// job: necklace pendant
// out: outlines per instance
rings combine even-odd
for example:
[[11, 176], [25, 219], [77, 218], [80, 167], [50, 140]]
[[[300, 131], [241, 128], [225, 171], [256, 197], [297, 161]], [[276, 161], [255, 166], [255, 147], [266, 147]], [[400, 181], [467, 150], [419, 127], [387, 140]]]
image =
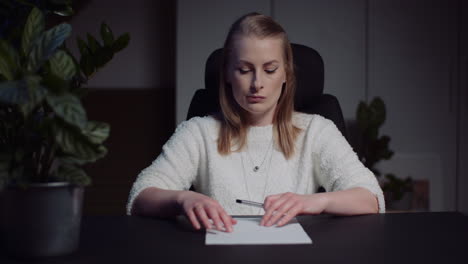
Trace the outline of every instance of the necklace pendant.
[[253, 169], [254, 172], [257, 172], [259, 170], [259, 166], [255, 166]]

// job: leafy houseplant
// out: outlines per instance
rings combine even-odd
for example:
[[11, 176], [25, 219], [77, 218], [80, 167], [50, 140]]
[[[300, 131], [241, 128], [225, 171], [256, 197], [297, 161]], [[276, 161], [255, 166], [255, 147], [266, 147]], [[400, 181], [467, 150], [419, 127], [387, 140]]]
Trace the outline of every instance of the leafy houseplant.
[[[51, 186], [64, 186], [72, 189], [90, 184], [90, 179], [81, 167], [87, 163], [94, 162], [104, 156], [107, 151], [103, 144], [109, 134], [110, 128], [106, 123], [88, 120], [81, 101], [87, 90], [83, 87], [91, 77], [111, 60], [115, 54], [127, 46], [130, 38], [128, 32], [115, 39], [111, 30], [104, 22], [100, 26], [101, 42], [91, 35], [87, 33], [87, 41], [77, 38], [80, 56], [76, 58], [68, 49], [64, 41], [70, 36], [72, 28], [68, 23], [62, 23], [46, 28], [51, 22], [54, 14], [68, 16], [73, 15], [72, 0], [38, 0], [34, 1], [18, 0], [5, 0], [0, 3], [0, 13], [5, 14], [4, 21], [0, 21], [0, 190], [3, 210], [10, 216], [15, 207], [9, 203], [15, 196], [8, 195], [10, 191], [15, 191], [18, 196], [17, 191], [27, 191], [33, 187], [42, 187], [52, 182], [60, 183]], [[32, 255], [50, 255], [63, 253], [57, 247], [47, 252], [33, 251]], [[79, 191], [74, 191], [79, 199]], [[5, 219], [2, 224], [8, 224]], [[71, 220], [75, 225], [77, 220]], [[46, 218], [51, 219], [50, 213]]]
[[[382, 176], [382, 173], [375, 167], [380, 161], [391, 159], [394, 153], [389, 147], [390, 137], [386, 135], [379, 136], [379, 132], [380, 128], [384, 123], [386, 119], [386, 111], [385, 104], [380, 97], [375, 97], [368, 105], [364, 102], [359, 103], [356, 115], [358, 127], [360, 131], [359, 148], [356, 150], [361, 161], [368, 168], [378, 177]], [[393, 208], [394, 204], [400, 201], [404, 198], [405, 193], [410, 194], [412, 190], [413, 183], [411, 178], [402, 179], [398, 178], [393, 174], [387, 172], [384, 177], [382, 188], [386, 195], [387, 207], [391, 209]]]

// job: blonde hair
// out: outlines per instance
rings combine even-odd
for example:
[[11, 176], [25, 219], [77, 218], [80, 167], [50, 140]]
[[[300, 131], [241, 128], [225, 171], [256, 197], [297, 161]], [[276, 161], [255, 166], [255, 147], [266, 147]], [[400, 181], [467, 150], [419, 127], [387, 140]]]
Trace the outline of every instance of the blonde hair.
[[270, 17], [256, 13], [251, 13], [243, 16], [233, 23], [228, 33], [223, 49], [222, 68], [220, 72], [219, 100], [221, 112], [218, 118], [221, 122], [218, 141], [218, 152], [222, 155], [226, 155], [232, 152], [231, 148], [233, 144], [238, 145], [236, 151], [242, 150], [246, 143], [247, 132], [248, 126], [246, 118], [242, 114], [243, 110], [235, 100], [232, 91], [232, 87], [227, 83], [225, 78], [227, 69], [229, 62], [229, 57], [233, 49], [233, 44], [235, 37], [242, 36], [254, 36], [260, 38], [278, 38], [282, 40], [283, 45], [286, 77], [286, 82], [283, 86], [273, 119], [274, 133], [275, 142], [286, 158], [287, 159], [293, 156], [295, 150], [294, 147], [297, 136], [301, 130], [292, 124], [292, 116], [294, 109], [295, 77], [291, 45], [283, 28]]

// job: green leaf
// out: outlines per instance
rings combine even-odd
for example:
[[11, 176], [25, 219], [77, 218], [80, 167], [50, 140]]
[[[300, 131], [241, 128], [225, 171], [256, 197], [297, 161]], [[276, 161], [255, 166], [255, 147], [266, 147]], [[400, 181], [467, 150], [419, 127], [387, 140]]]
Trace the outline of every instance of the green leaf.
[[76, 58], [70, 50], [65, 46], [64, 45], [63, 49], [72, 60], [75, 66], [75, 70], [78, 75], [79, 73], [79, 63]]
[[77, 165], [81, 166], [89, 162], [86, 160], [79, 159], [75, 157], [67, 155], [61, 155], [58, 159], [60, 163], [71, 165]]
[[28, 89], [28, 99], [25, 103], [21, 104], [20, 105], [20, 109], [24, 116], [28, 116], [37, 106], [41, 104], [47, 94], [47, 90], [39, 84], [41, 80], [42, 79], [38, 76], [26, 76], [26, 81]]
[[56, 142], [60, 148], [63, 152], [71, 155], [75, 158], [81, 160], [89, 162], [93, 162], [102, 157], [106, 155], [107, 150], [104, 146], [100, 145], [92, 144], [87, 137], [83, 135], [80, 131], [60, 122], [55, 122], [52, 127], [52, 132], [55, 136]]
[[95, 64], [96, 68], [101, 68], [106, 64], [112, 59], [114, 54], [111, 48], [109, 47], [102, 47], [97, 50], [95, 56]]
[[51, 57], [49, 61], [51, 66], [51, 71], [56, 75], [61, 78], [65, 80], [70, 80], [76, 73], [76, 68], [73, 60], [65, 51], [61, 50], [59, 50], [52, 56]]
[[378, 128], [373, 126], [370, 126], [368, 129], [366, 134], [367, 134], [369, 140], [373, 141], [377, 140], [378, 136], [378, 132], [379, 132]]
[[88, 121], [86, 126], [83, 132], [83, 134], [87, 136], [90, 141], [91, 142], [95, 144], [101, 144], [108, 138], [110, 130], [110, 128], [109, 124], [100, 122], [92, 121]]
[[91, 184], [91, 180], [82, 169], [76, 167], [76, 166], [66, 164], [62, 164], [64, 165], [60, 166], [57, 172], [57, 178], [60, 180], [83, 186]]
[[43, 82], [42, 80], [42, 85], [47, 88], [47, 90], [51, 92], [56, 95], [61, 95], [69, 91], [71, 81], [67, 81], [56, 75], [53, 72], [49, 71], [44, 77]]
[[66, 6], [65, 9], [60, 10], [56, 10], [52, 12], [54, 13], [61, 16], [71, 16], [75, 13], [74, 12], [71, 6]]
[[84, 41], [80, 38], [78, 37], [76, 38], [78, 47], [80, 51], [80, 53], [82, 56], [86, 55], [90, 53], [89, 50], [89, 49], [85, 41]]
[[17, 52], [10, 44], [7, 40], [0, 39], [0, 74], [4, 76], [7, 80], [11, 80], [10, 81], [15, 79], [16, 72], [18, 71], [19, 60]]
[[385, 105], [383, 101], [380, 97], [375, 97], [372, 101], [369, 106], [372, 112], [372, 117], [371, 123], [372, 121], [373, 125], [379, 128], [384, 123], [386, 118], [386, 114]]
[[0, 102], [9, 105], [16, 105], [24, 103], [28, 100], [28, 90], [26, 81], [22, 80], [17, 80], [19, 81], [10, 81], [0, 82]]
[[129, 33], [126, 33], [122, 35], [118, 37], [118, 38], [114, 43], [112, 46], [113, 51], [116, 53], [122, 50], [128, 46], [130, 40], [130, 36]]
[[107, 24], [103, 22], [100, 29], [101, 36], [104, 42], [104, 45], [110, 47], [113, 45], [114, 41], [114, 36], [111, 29], [110, 28]]
[[62, 120], [71, 125], [80, 129], [84, 129], [86, 124], [86, 114], [84, 109], [79, 99], [75, 95], [68, 94], [57, 96], [49, 94], [46, 98], [48, 104], [53, 110]]
[[36, 72], [49, 57], [53, 55], [58, 47], [68, 38], [71, 33], [71, 25], [64, 23], [62, 23], [43, 33], [39, 39], [34, 44], [29, 55], [27, 69], [31, 72]]
[[368, 125], [368, 120], [369, 116], [368, 112], [368, 108], [365, 102], [360, 102], [358, 106], [358, 108], [356, 112], [356, 117], [358, 124], [359, 128], [363, 131], [364, 131], [367, 129]]
[[83, 73], [88, 77], [94, 72], [96, 68], [95, 66], [93, 57], [90, 55], [83, 55], [81, 58], [80, 63], [80, 67]]
[[97, 49], [98, 49], [102, 46], [99, 43], [91, 34], [87, 33], [88, 47], [90, 48], [91, 52], [91, 53], [95, 53]]
[[29, 53], [33, 44], [43, 32], [45, 27], [45, 22], [43, 13], [36, 7], [32, 9], [29, 15], [25, 25], [24, 30], [22, 37], [22, 48], [25, 55], [28, 56]]

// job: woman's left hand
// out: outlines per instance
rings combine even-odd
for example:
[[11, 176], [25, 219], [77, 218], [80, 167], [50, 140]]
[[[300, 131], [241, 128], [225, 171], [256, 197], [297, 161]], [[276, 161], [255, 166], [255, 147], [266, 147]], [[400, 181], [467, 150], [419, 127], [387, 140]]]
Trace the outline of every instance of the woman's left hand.
[[326, 209], [326, 193], [320, 193], [308, 195], [301, 195], [289, 192], [280, 194], [267, 196], [264, 202], [264, 207], [265, 213], [260, 224], [262, 226], [271, 226], [276, 223], [278, 227], [285, 225], [293, 218], [297, 215], [302, 214], [320, 214]]

